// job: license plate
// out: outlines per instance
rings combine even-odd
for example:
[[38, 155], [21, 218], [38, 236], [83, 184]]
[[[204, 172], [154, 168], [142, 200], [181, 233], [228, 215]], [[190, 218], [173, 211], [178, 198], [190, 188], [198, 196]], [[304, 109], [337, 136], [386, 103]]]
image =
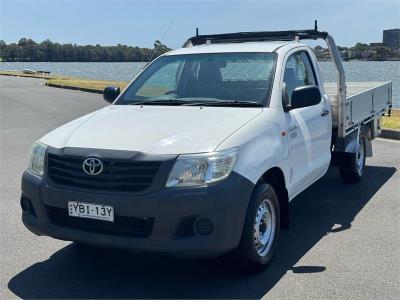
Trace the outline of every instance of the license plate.
[[81, 202], [73, 201], [68, 201], [68, 212], [69, 216], [75, 217], [86, 218], [101, 220], [112, 222], [114, 221], [114, 207], [109, 205], [97, 204]]

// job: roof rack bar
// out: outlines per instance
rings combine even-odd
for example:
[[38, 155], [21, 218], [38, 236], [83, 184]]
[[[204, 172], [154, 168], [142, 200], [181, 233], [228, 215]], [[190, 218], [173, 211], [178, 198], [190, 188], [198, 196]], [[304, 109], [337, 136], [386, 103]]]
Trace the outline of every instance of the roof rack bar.
[[224, 34], [198, 35], [192, 37], [188, 39], [184, 45], [184, 47], [190, 46], [190, 45], [194, 46], [204, 44], [209, 40], [213, 43], [235, 43], [255, 41], [290, 41], [295, 40], [297, 35], [301, 39], [325, 39], [328, 34], [327, 32], [322, 32], [312, 29], [310, 30], [301, 30], [279, 31], [271, 31], [249, 32], [228, 33]]

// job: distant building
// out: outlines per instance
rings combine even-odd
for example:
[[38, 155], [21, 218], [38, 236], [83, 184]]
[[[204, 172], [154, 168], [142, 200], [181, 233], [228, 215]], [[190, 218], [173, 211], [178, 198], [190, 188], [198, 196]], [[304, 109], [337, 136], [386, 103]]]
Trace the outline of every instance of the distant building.
[[385, 45], [383, 43], [373, 42], [374, 43], [370, 43], [370, 47], [381, 47]]
[[382, 41], [384, 46], [397, 49], [400, 49], [400, 28], [398, 29], [392, 29], [384, 30], [383, 33], [383, 39]]

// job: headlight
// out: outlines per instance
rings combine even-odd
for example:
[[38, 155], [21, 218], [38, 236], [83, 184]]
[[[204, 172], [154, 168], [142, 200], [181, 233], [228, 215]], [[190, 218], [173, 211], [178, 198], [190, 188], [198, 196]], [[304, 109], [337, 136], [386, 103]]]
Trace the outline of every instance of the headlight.
[[180, 155], [177, 160], [169, 176], [166, 186], [169, 187], [184, 187], [205, 186], [210, 183], [220, 181], [228, 177], [234, 166], [238, 153], [238, 149], [236, 148], [229, 149], [217, 152], [200, 154]]
[[47, 146], [39, 142], [35, 142], [32, 146], [31, 150], [31, 154], [30, 161], [28, 166], [28, 170], [37, 175], [42, 176], [43, 176], [44, 164], [44, 159]]

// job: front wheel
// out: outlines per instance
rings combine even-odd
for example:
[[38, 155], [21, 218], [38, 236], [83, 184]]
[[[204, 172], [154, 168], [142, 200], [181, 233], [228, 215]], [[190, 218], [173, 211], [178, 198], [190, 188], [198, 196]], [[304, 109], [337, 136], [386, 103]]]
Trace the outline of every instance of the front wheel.
[[259, 268], [268, 264], [272, 258], [276, 248], [280, 230], [280, 214], [278, 197], [273, 186], [268, 183], [263, 183], [257, 187], [253, 194], [248, 208], [241, 241], [237, 251], [243, 266], [252, 269]]
[[366, 157], [365, 154], [365, 143], [364, 138], [360, 137], [359, 142], [356, 153], [355, 153], [349, 157], [348, 161], [342, 162], [339, 166], [339, 173], [342, 179], [346, 183], [355, 183], [360, 181], [362, 177], [364, 172], [365, 162]]

